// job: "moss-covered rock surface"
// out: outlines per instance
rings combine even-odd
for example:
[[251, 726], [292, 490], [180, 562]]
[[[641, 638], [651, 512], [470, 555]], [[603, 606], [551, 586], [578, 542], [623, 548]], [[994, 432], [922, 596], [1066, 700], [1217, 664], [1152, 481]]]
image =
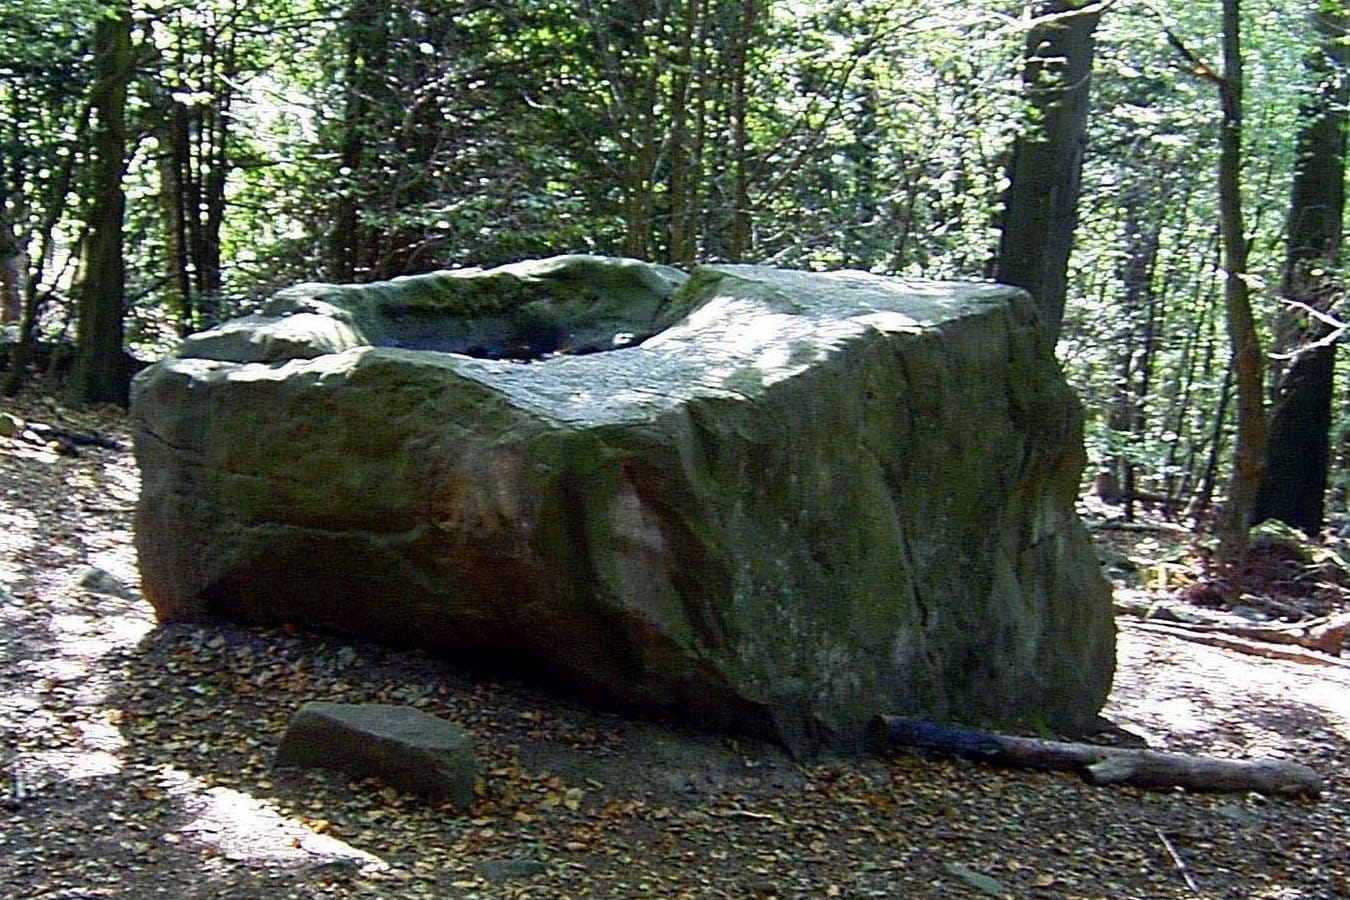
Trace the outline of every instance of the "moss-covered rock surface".
[[772, 736], [797, 751], [857, 744], [875, 713], [913, 714], [960, 722], [1071, 731], [1091, 722], [1109, 691], [1115, 656], [1110, 594], [1073, 506], [1083, 461], [1080, 414], [1027, 297], [1005, 286], [914, 282], [850, 272], [814, 274], [744, 266], [704, 266], [691, 275], [631, 261], [567, 256], [482, 272], [437, 273], [370, 286], [305, 285], [282, 292], [260, 314], [200, 335], [136, 380], [132, 417], [143, 480], [136, 537], [145, 594], [162, 618], [292, 624], [477, 657], [565, 684], [596, 701], [624, 708], [675, 713], [705, 725]]

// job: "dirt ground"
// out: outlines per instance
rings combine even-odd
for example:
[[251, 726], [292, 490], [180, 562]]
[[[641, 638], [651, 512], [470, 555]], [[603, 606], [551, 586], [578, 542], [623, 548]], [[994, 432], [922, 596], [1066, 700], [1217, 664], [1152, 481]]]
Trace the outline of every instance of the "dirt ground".
[[[121, 450], [86, 447], [73, 456], [21, 433], [0, 440], [0, 895], [33, 897], [409, 897], [494, 898], [783, 897], [1252, 898], [1350, 898], [1350, 660], [1325, 656], [1324, 664], [1260, 658], [1150, 630], [1122, 615], [1117, 683], [1105, 716], [1159, 748], [1236, 758], [1282, 757], [1317, 769], [1328, 785], [1321, 801], [1088, 786], [1074, 774], [1019, 771], [912, 755], [796, 764], [774, 748], [606, 715], [517, 682], [463, 670], [444, 660], [296, 632], [157, 625], [139, 594], [130, 526], [138, 484], [119, 413], [107, 410], [76, 414], [28, 397], [0, 407], [25, 421], [108, 434], [124, 442]], [[476, 739], [484, 776], [480, 796], [467, 814], [427, 806], [371, 781], [274, 769], [270, 761], [291, 712], [314, 699], [406, 703], [463, 724]], [[1201, 601], [1174, 534], [1101, 530], [1121, 573], [1121, 597], [1139, 604]], [[1311, 586], [1333, 611], [1347, 608], [1337, 585], [1324, 579]]]

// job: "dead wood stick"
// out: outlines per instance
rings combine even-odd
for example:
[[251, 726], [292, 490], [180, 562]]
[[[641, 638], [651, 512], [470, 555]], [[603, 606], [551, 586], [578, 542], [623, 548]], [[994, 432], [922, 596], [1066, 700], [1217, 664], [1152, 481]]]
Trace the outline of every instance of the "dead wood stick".
[[1193, 893], [1200, 894], [1200, 889], [1190, 872], [1184, 861], [1170, 841], [1160, 829], [1155, 829], [1155, 833], [1158, 837], [1188, 886]]
[[[1197, 633], [1220, 633], [1263, 642], [1298, 646], [1337, 655], [1350, 632], [1350, 612], [1334, 616], [1325, 616], [1294, 622], [1282, 622], [1265, 625], [1250, 625], [1220, 622], [1186, 622], [1154, 621], [1147, 615], [1142, 616], [1143, 621]], [[1125, 614], [1133, 614], [1134, 609], [1121, 605], [1117, 610]]]
[[1350, 668], [1350, 662], [1331, 656], [1285, 646], [1275, 646], [1230, 635], [1192, 629], [1185, 626], [1152, 622], [1122, 622], [1133, 629], [1168, 635], [1196, 643], [1272, 659], [1343, 668]]
[[[1296, 635], [1298, 632], [1326, 624], [1333, 620], [1328, 615], [1312, 618], [1307, 618], [1297, 621], [1277, 621], [1266, 624], [1245, 624], [1234, 622], [1217, 621], [1197, 622], [1179, 622], [1184, 627], [1199, 631], [1223, 631], [1244, 636], [1248, 634], [1287, 634]], [[1350, 613], [1345, 618], [1350, 622]]]
[[26, 431], [31, 432], [37, 440], [66, 442], [78, 446], [90, 446], [103, 449], [118, 450], [124, 449], [121, 442], [97, 432], [74, 431], [31, 421], [26, 423]]
[[881, 715], [872, 721], [870, 743], [875, 749], [910, 747], [1016, 767], [1079, 772], [1093, 785], [1125, 784], [1158, 790], [1180, 787], [1190, 790], [1212, 792], [1240, 792], [1255, 791], [1266, 795], [1319, 797], [1324, 787], [1319, 774], [1301, 764], [1272, 759], [1238, 760], [1012, 736], [934, 723], [927, 720]]
[[1167, 532], [1178, 535], [1187, 536], [1193, 534], [1193, 530], [1182, 525], [1165, 522], [1150, 522], [1126, 521], [1122, 519], [1103, 519], [1087, 523], [1090, 531], [1101, 530], [1127, 531], [1138, 532]]
[[1283, 623], [1278, 626], [1260, 626], [1228, 625], [1220, 623], [1200, 625], [1187, 624], [1182, 626], [1190, 630], [1211, 633], [1224, 633], [1241, 638], [1277, 644], [1291, 645], [1324, 652], [1335, 656], [1339, 654], [1350, 629], [1350, 614], [1330, 619], [1325, 617], [1298, 623]]
[[55, 444], [68, 454], [77, 454], [79, 447], [88, 446], [112, 450], [122, 450], [123, 446], [120, 441], [96, 432], [85, 432], [73, 431], [33, 421], [24, 421], [11, 414], [5, 414], [4, 421], [0, 423], [0, 434], [36, 444]]

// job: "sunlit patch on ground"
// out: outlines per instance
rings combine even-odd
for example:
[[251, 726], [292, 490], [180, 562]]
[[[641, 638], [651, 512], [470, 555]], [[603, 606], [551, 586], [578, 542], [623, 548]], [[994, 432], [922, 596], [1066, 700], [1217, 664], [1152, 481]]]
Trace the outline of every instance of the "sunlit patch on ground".
[[8, 492], [11, 496], [6, 498], [5, 506], [0, 506], [0, 586], [11, 585], [18, 580], [23, 569], [21, 562], [24, 554], [32, 548], [38, 524], [37, 516], [31, 511], [9, 505], [15, 502], [12, 492]]
[[163, 766], [156, 781], [166, 794], [174, 798], [191, 818], [180, 828], [165, 835], [169, 840], [184, 839], [205, 847], [208, 857], [260, 865], [310, 865], [348, 862], [370, 874], [389, 868], [383, 860], [331, 836], [319, 832], [323, 826], [315, 821], [305, 823], [283, 815], [273, 806], [248, 794], [226, 787], [208, 785], [186, 771], [170, 766]]

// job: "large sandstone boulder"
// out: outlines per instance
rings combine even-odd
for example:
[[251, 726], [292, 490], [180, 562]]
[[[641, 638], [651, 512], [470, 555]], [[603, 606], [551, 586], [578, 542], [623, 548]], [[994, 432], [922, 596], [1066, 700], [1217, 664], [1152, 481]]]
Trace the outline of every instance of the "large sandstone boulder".
[[801, 753], [825, 744], [856, 747], [875, 713], [914, 715], [981, 725], [1072, 730], [1091, 722], [1109, 691], [1115, 657], [1110, 595], [1074, 506], [1082, 466], [1081, 417], [1030, 302], [1020, 291], [996, 285], [919, 283], [852, 272], [813, 274], [743, 266], [703, 266], [691, 276], [630, 261], [566, 257], [483, 272], [439, 273], [361, 287], [306, 285], [280, 293], [263, 313], [202, 334], [136, 379], [132, 415], [143, 485], [136, 526], [144, 593], [164, 620], [223, 617], [249, 623], [294, 623], [370, 639], [473, 655], [561, 682], [600, 702], [628, 709], [675, 712], [708, 726], [769, 734]]

